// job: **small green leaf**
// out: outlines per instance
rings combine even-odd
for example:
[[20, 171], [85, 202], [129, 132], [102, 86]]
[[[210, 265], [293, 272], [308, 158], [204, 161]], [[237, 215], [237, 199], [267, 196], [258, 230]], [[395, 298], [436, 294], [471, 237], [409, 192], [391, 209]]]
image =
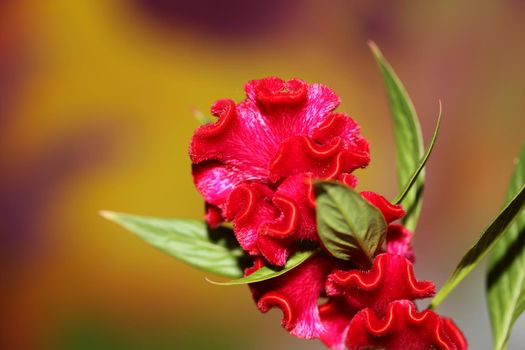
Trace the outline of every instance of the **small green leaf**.
[[[416, 112], [412, 103], [402, 83], [390, 65], [386, 60], [377, 46], [371, 41], [369, 45], [382, 73], [388, 97], [393, 120], [396, 149], [398, 185], [401, 190], [408, 182], [413, 173], [416, 171], [424, 153], [423, 143], [421, 130]], [[401, 203], [407, 212], [407, 214], [402, 220], [404, 225], [414, 233], [418, 220], [422, 202], [422, 196], [424, 185], [424, 170], [422, 169], [415, 182]]]
[[275, 267], [265, 266], [259, 269], [253, 273], [245, 277], [225, 282], [217, 282], [206, 279], [211, 283], [218, 285], [239, 285], [259, 282], [274, 278], [282, 275], [300, 265], [317, 252], [318, 251], [313, 250], [309, 251], [301, 251], [297, 252], [290, 257], [286, 263], [284, 267], [280, 268]]
[[477, 265], [484, 256], [492, 249], [507, 227], [523, 208], [525, 201], [525, 185], [522, 185], [516, 196], [512, 199], [485, 231], [474, 245], [462, 259], [451, 276], [434, 298], [429, 308], [436, 308], [445, 298]]
[[442, 108], [441, 101], [439, 101], [439, 109], [437, 121], [431, 141], [425, 154], [418, 167], [411, 177], [407, 184], [405, 186], [403, 191], [398, 195], [394, 201], [394, 204], [398, 204], [403, 201], [403, 200], [409, 192], [416, 181], [419, 175], [423, 169], [432, 151], [440, 129], [442, 112]]
[[360, 194], [348, 187], [334, 182], [317, 182], [315, 186], [317, 223], [319, 235], [325, 247], [334, 257], [344, 260], [354, 260], [368, 265], [372, 263], [374, 255], [385, 239], [387, 227], [384, 217], [378, 209], [362, 198]]
[[[495, 246], [488, 262], [487, 289], [487, 298], [494, 340], [494, 350], [501, 350], [506, 349], [508, 340], [514, 323], [525, 310], [525, 210], [523, 210], [506, 229], [501, 238]], [[506, 200], [510, 201], [525, 182], [525, 144], [523, 144], [507, 193]]]
[[192, 110], [194, 118], [198, 121], [200, 125], [204, 125], [206, 124], [213, 123], [213, 119], [209, 116], [202, 112], [201, 110], [195, 108]]
[[122, 226], [153, 246], [186, 263], [202, 270], [229, 277], [237, 278], [243, 275], [243, 264], [245, 256], [242, 250], [238, 245], [231, 230], [226, 228], [221, 228], [214, 230], [208, 228], [206, 224], [197, 220], [181, 219], [169, 219], [150, 217], [104, 211], [100, 214], [105, 218]]

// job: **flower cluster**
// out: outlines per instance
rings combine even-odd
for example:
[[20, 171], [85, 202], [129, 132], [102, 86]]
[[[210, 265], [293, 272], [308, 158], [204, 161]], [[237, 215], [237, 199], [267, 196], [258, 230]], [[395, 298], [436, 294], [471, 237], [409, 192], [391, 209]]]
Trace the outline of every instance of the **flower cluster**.
[[[226, 221], [233, 223], [235, 235], [242, 248], [253, 258], [254, 264], [244, 272], [248, 275], [264, 266], [284, 266], [289, 256], [306, 244], [323, 248], [316, 229], [314, 179], [335, 180], [354, 189], [358, 183], [353, 171], [367, 166], [370, 160], [369, 145], [360, 134], [359, 126], [348, 116], [334, 112], [340, 100], [332, 90], [321, 84], [308, 84], [298, 79], [286, 81], [273, 77], [249, 82], [245, 87], [247, 99], [237, 104], [231, 100], [220, 100], [211, 108], [218, 122], [201, 126], [194, 134], [190, 148], [194, 181], [206, 202], [206, 220], [212, 228]], [[401, 206], [392, 204], [382, 196], [373, 192], [361, 192], [361, 196], [380, 210], [388, 224], [386, 243], [374, 258], [373, 265], [364, 267], [356, 262], [336, 259], [326, 251], [313, 257], [284, 275], [249, 285], [258, 308], [264, 313], [275, 306], [283, 311], [282, 326], [294, 335], [303, 338], [319, 338], [329, 347], [336, 350], [377, 348], [394, 349], [467, 349], [467, 344], [461, 332], [452, 321], [428, 310], [418, 312], [415, 300], [432, 296], [436, 292], [433, 282], [415, 280], [412, 264], [414, 257], [411, 245], [411, 232], [396, 222], [406, 214]]]

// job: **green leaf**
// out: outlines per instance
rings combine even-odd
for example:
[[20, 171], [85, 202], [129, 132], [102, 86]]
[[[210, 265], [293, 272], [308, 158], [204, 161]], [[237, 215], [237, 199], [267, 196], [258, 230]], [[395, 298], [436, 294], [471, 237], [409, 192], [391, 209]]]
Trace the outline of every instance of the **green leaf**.
[[[506, 229], [501, 238], [495, 246], [489, 259], [487, 281], [487, 298], [494, 340], [494, 349], [499, 350], [506, 349], [508, 340], [514, 323], [525, 309], [525, 210], [523, 210]], [[511, 200], [525, 182], [525, 144], [523, 144], [506, 196], [507, 201]]]
[[238, 245], [231, 230], [226, 228], [221, 228], [214, 230], [208, 228], [206, 224], [197, 220], [181, 219], [169, 219], [150, 217], [104, 211], [100, 214], [105, 218], [118, 224], [129, 230], [148, 243], [168, 254], [190, 265], [202, 270], [229, 277], [235, 278], [243, 275], [243, 264], [245, 256], [242, 250]]
[[522, 185], [518, 193], [507, 205], [485, 231], [474, 245], [462, 259], [451, 276], [434, 298], [429, 308], [436, 308], [454, 288], [472, 271], [486, 254], [492, 249], [507, 227], [523, 208], [525, 201], [525, 185]]
[[428, 160], [437, 139], [438, 134], [440, 129], [442, 112], [442, 108], [441, 101], [439, 101], [439, 109], [437, 121], [431, 141], [425, 154], [423, 158], [420, 162], [418, 167], [412, 175], [410, 179], [401, 192], [394, 201], [394, 204], [398, 204], [403, 201], [403, 200], [407, 195], [418, 178], [419, 175], [424, 168], [425, 165]]
[[[396, 149], [398, 185], [401, 190], [408, 182], [411, 176], [416, 170], [424, 153], [423, 143], [421, 130], [416, 112], [412, 103], [402, 83], [390, 65], [386, 60], [377, 46], [371, 41], [369, 45], [382, 73], [388, 97], [393, 120]], [[423, 168], [412, 187], [406, 195], [401, 203], [407, 212], [407, 214], [403, 219], [403, 224], [414, 233], [420, 213], [425, 174]]]
[[325, 247], [334, 257], [344, 260], [353, 260], [368, 265], [372, 263], [374, 255], [385, 239], [387, 225], [381, 212], [349, 187], [333, 182], [318, 182], [315, 184], [317, 225], [319, 235]]
[[259, 269], [253, 273], [245, 277], [236, 279], [230, 281], [224, 282], [218, 282], [207, 279], [210, 283], [218, 285], [239, 285], [259, 282], [274, 278], [282, 275], [300, 265], [313, 255], [317, 253], [314, 249], [309, 251], [301, 251], [297, 252], [290, 257], [286, 263], [284, 267], [280, 268], [275, 267], [265, 266]]

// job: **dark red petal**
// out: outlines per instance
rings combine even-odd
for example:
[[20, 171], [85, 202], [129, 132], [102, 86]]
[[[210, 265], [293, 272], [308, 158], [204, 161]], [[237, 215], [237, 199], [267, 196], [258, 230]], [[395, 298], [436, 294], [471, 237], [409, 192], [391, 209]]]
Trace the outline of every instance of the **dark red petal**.
[[452, 321], [441, 317], [432, 311], [426, 310], [422, 312], [417, 312], [414, 304], [406, 300], [399, 300], [391, 303], [385, 316], [380, 317], [370, 308], [360, 311], [351, 321], [346, 344], [349, 350], [358, 350], [376, 347], [391, 350], [416, 350], [427, 349], [460, 350], [467, 349], [467, 343], [461, 332]]
[[[332, 264], [326, 257], [318, 256], [308, 260], [296, 268], [288, 272], [281, 276], [261, 282], [249, 284], [258, 307], [262, 312], [266, 312], [274, 307], [280, 308], [283, 313], [282, 326], [297, 337], [309, 339], [317, 337], [324, 331], [320, 318], [318, 308], [318, 300], [323, 288], [326, 276]], [[248, 272], [252, 272], [256, 269], [252, 269]]]
[[212, 228], [217, 228], [224, 220], [221, 209], [214, 205], [206, 202], [205, 207], [205, 219], [208, 225]]
[[322, 323], [324, 327], [324, 331], [320, 336], [320, 340], [332, 350], [344, 350], [346, 346], [345, 344], [347, 335], [351, 320], [355, 314], [355, 310], [350, 309], [342, 298], [331, 298], [328, 302], [318, 307]]
[[389, 223], [399, 219], [403, 217], [406, 213], [401, 205], [394, 205], [389, 202], [385, 197], [374, 192], [368, 191], [363, 191], [360, 195], [364, 198], [370, 203], [379, 209], [382, 213], [385, 218], [386, 222]]
[[412, 263], [402, 256], [389, 254], [381, 254], [375, 257], [373, 266], [370, 271], [354, 270], [347, 271], [339, 270], [329, 275], [326, 286], [326, 291], [329, 296], [343, 296], [348, 306], [354, 310], [358, 310], [369, 307], [374, 309], [377, 313], [382, 314], [386, 312], [386, 308], [389, 303], [395, 300], [403, 299], [412, 300], [429, 297], [435, 294], [435, 287], [433, 283], [428, 281], [417, 281], [414, 276]]
[[414, 262], [415, 258], [411, 243], [412, 233], [407, 229], [401, 225], [395, 224], [391, 224], [388, 226], [387, 239], [386, 237], [387, 252], [390, 254], [395, 254], [400, 255], [405, 257], [412, 262]]

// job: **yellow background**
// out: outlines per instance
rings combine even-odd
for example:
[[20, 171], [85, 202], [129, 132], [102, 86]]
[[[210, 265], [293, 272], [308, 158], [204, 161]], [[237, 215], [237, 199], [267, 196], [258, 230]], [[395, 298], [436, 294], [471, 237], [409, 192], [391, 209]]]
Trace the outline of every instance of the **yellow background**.
[[[407, 86], [421, 118], [426, 141], [430, 139], [440, 98], [444, 109], [442, 131], [428, 165], [426, 197], [416, 239], [417, 277], [442, 284], [465, 250], [499, 210], [515, 157], [525, 134], [525, 7], [521, 1], [270, 1], [264, 4], [229, 0], [218, 6], [211, 0], [173, 1], [174, 7], [162, 7], [171, 1], [109, 0], [41, 1], [13, 0], [0, 3], [0, 286], [0, 347], [17, 350], [64, 349], [322, 349], [321, 343], [296, 340], [280, 328], [280, 312], [263, 315], [256, 310], [246, 287], [216, 287], [204, 281], [205, 274], [176, 261], [146, 245], [131, 234], [101, 219], [96, 213], [102, 209], [161, 216], [202, 218], [202, 201], [192, 184], [187, 148], [196, 123], [191, 113], [194, 108], [207, 112], [216, 98], [242, 99], [244, 82], [271, 75], [321, 82], [333, 88], [343, 100], [339, 110], [355, 117], [372, 146], [372, 165], [360, 174], [360, 189], [375, 190], [391, 198], [397, 194], [392, 131], [381, 78], [365, 42], [375, 40]], [[482, 266], [448, 298], [439, 311], [456, 319], [474, 349], [489, 349], [490, 334], [484, 299], [484, 271]], [[525, 339], [519, 331], [512, 337], [510, 349], [518, 349]]]

